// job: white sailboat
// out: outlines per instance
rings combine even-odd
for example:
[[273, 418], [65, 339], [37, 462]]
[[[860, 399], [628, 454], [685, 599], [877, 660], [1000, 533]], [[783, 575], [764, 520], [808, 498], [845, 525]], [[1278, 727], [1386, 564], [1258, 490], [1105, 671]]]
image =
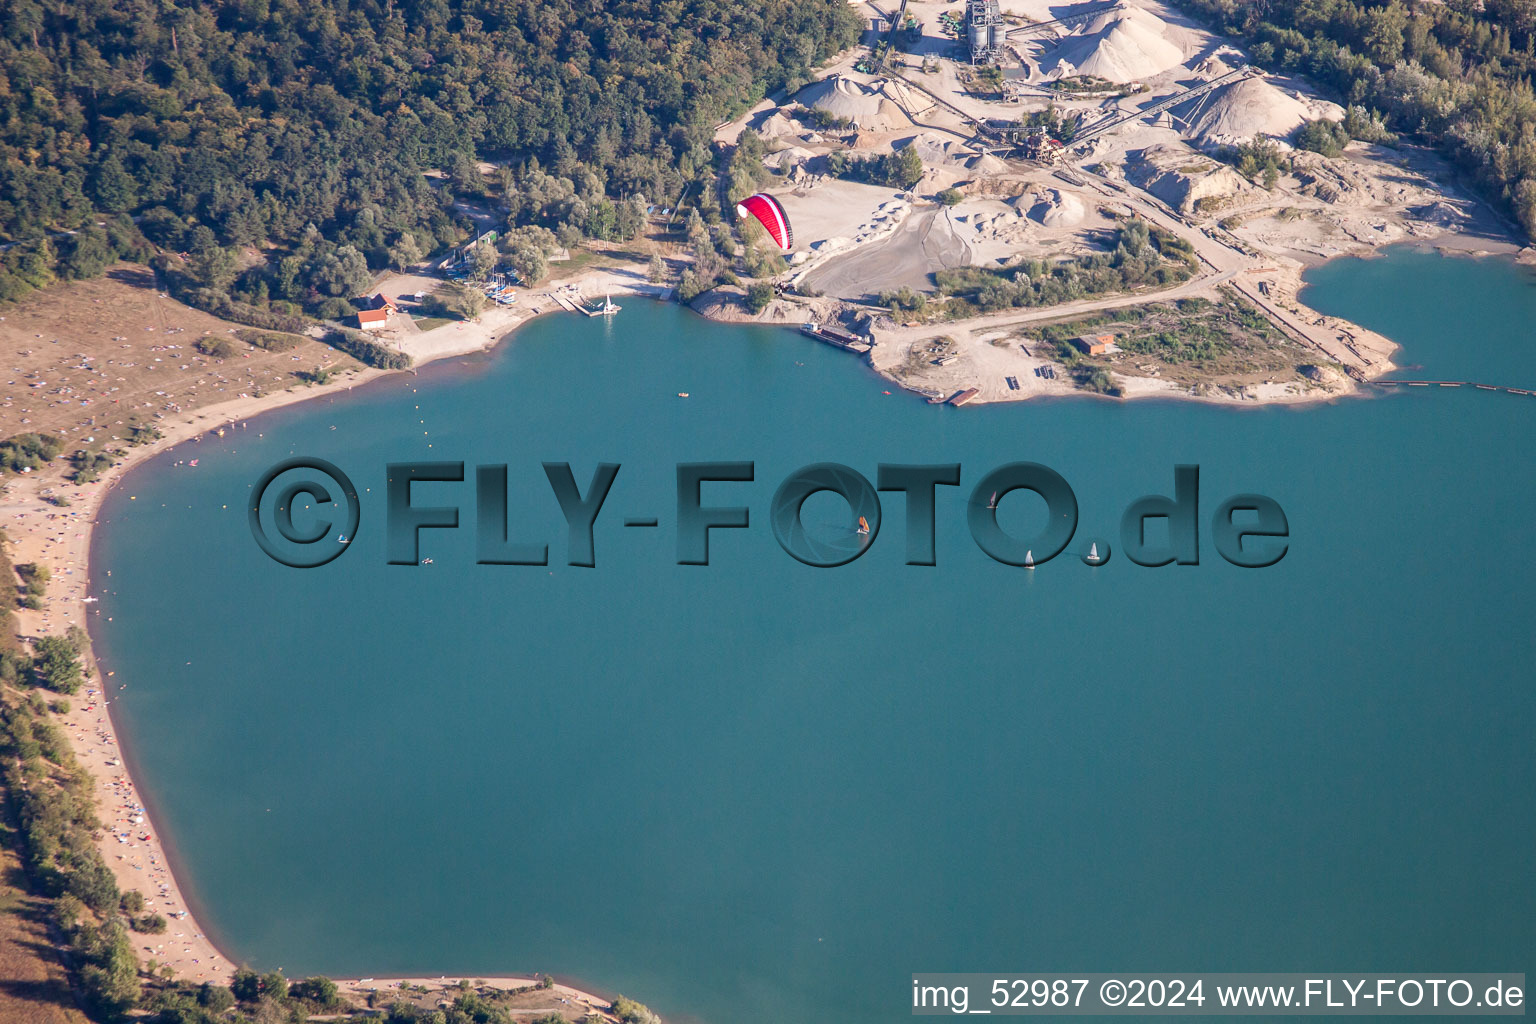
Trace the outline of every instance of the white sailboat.
[[1031, 569], [1035, 568], [1035, 563], [1032, 554], [1032, 549], [1026, 551], [1025, 561], [1024, 559], [1023, 567], [1027, 569]]
[[998, 492], [993, 491], [987, 507], [989, 509], [996, 509], [998, 502]]
[[1091, 562], [1098, 562], [1100, 559], [1096, 543], [1092, 543], [1088, 555], [1088, 560]]

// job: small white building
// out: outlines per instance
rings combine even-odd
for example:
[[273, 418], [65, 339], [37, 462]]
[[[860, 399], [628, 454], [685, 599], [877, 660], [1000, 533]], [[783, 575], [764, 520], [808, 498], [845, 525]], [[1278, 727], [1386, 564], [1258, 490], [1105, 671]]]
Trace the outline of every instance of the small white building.
[[375, 310], [363, 310], [356, 313], [359, 329], [366, 331], [383, 329], [388, 325], [389, 313], [386, 309], [377, 309]]

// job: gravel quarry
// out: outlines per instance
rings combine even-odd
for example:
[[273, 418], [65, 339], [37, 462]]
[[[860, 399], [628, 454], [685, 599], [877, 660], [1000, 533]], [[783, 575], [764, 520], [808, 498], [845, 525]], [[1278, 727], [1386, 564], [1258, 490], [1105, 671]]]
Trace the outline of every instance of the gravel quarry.
[[[1265, 362], [1262, 376], [1208, 382], [1189, 397], [1225, 401], [1309, 401], [1342, 393], [1391, 368], [1391, 343], [1356, 326], [1319, 315], [1298, 302], [1301, 269], [1313, 262], [1409, 239], [1440, 239], [1472, 250], [1511, 248], [1497, 217], [1452, 185], [1445, 167], [1423, 149], [1351, 143], [1338, 158], [1295, 150], [1291, 138], [1310, 119], [1342, 120], [1345, 111], [1303, 81], [1254, 69], [1243, 49], [1156, 0], [1078, 3], [1000, 0], [1008, 36], [997, 78], [971, 67], [962, 41], [940, 30], [940, 15], [965, 9], [941, 0], [909, 0], [922, 37], [899, 44], [877, 70], [854, 69], [870, 52], [858, 49], [786, 100], [765, 104], [716, 134], [725, 146], [750, 129], [765, 139], [769, 191], [781, 200], [795, 226], [796, 250], [788, 254], [787, 293], [755, 315], [727, 296], [707, 300], [709, 315], [787, 323], [822, 317], [871, 333], [874, 365], [889, 376], [940, 337], [952, 338], [952, 358], [925, 370], [930, 398], [950, 386], [976, 389], [975, 401], [1010, 401], [1073, 388], [1069, 376], [1039, 377], [1031, 371], [1055, 357], [999, 343], [999, 323], [1046, 320], [1158, 299], [1194, 298], [1251, 305], [1302, 355], [1290, 375]], [[1130, 218], [1144, 219], [1190, 246], [1199, 264], [1193, 278], [1172, 288], [1074, 300], [1060, 307], [987, 313], [964, 321], [945, 320], [935, 273], [968, 266], [1001, 270], [1113, 252], [1120, 227]], [[995, 130], [1049, 111], [1056, 121], [1094, 127], [1086, 142], [1066, 133], [1059, 159], [1032, 160]], [[923, 173], [908, 189], [830, 177], [828, 158], [869, 159], [906, 150], [917, 153]], [[1182, 375], [1143, 356], [1133, 362], [1110, 352], [1101, 365], [1125, 397], [1180, 394]], [[1237, 145], [1267, 139], [1278, 155], [1273, 171], [1245, 177], [1234, 165]], [[924, 311], [885, 311], [880, 296], [906, 289], [928, 295]], [[885, 16], [880, 7], [859, 6], [872, 21]], [[1003, 384], [1008, 376], [1028, 383], [1020, 389]]]

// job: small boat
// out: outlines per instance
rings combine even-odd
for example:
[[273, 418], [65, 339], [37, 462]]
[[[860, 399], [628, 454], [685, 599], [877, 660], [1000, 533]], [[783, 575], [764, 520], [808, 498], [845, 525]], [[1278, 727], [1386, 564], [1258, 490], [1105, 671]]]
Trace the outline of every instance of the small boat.
[[857, 533], [860, 535], [866, 535], [870, 532], [868, 523], [866, 518], [861, 515], [858, 519], [858, 526]]
[[337, 542], [341, 544], [345, 544], [349, 543], [349, 539], [343, 534], [342, 534], [337, 537]]
[[96, 603], [99, 599], [95, 597], [86, 597], [82, 599], [82, 603]]
[[419, 564], [426, 565], [433, 564], [433, 560], [429, 557], [421, 559]]
[[1097, 562], [1101, 560], [1098, 552], [1096, 543], [1092, 543], [1087, 557], [1090, 562]]
[[680, 398], [686, 398], [690, 397], [690, 393], [686, 392], [680, 392], [676, 394]]
[[1024, 568], [1029, 569], [1035, 569], [1035, 563], [1032, 556], [1032, 550], [1027, 550], [1023, 565]]
[[987, 508], [996, 510], [998, 502], [998, 492], [994, 491], [991, 496]]

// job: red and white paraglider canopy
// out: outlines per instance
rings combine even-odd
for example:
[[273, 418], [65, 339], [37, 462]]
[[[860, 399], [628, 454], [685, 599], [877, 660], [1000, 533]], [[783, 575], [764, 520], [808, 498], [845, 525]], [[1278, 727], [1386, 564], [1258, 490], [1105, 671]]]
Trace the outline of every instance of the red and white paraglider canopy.
[[788, 217], [779, 201], [772, 196], [765, 193], [757, 193], [743, 200], [735, 206], [739, 218], [753, 217], [761, 223], [775, 243], [782, 249], [788, 250], [793, 248], [793, 236]]

